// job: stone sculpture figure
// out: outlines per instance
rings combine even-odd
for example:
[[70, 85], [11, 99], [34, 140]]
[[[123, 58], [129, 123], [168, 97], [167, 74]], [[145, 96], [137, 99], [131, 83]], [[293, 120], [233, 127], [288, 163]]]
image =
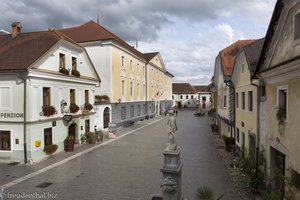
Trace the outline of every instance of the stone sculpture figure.
[[169, 127], [168, 138], [169, 142], [167, 147], [166, 150], [172, 151], [176, 151], [177, 149], [177, 144], [175, 138], [175, 132], [178, 130], [175, 116], [174, 115], [174, 111], [172, 110], [171, 109], [168, 113], [170, 117], [167, 123], [167, 124]]

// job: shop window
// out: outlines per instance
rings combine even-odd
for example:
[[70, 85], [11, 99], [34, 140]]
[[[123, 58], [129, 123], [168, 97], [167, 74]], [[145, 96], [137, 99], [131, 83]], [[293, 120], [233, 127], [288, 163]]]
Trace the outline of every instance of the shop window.
[[52, 145], [52, 128], [47, 128], [45, 129], [44, 130], [44, 146]]
[[11, 149], [11, 135], [10, 131], [1, 131], [0, 129], [0, 150], [3, 151], [10, 151]]

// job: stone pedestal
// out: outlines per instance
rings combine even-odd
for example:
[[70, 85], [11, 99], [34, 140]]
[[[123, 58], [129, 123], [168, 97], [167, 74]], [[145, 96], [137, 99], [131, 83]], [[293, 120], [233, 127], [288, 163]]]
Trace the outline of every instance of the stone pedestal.
[[170, 151], [166, 150], [163, 152], [164, 158], [164, 162], [163, 167], [161, 171], [163, 175], [163, 181], [162, 185], [163, 193], [163, 200], [182, 200], [182, 185], [181, 172], [183, 165], [181, 162], [180, 157], [181, 148], [178, 145], [177, 150], [173, 151]]

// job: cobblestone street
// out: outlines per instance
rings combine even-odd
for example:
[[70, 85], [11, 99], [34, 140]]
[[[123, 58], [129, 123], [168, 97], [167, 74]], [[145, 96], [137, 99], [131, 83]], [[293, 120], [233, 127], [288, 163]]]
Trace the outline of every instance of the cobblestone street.
[[[155, 195], [161, 195], [161, 174], [160, 170], [163, 163], [163, 158], [162, 154], [167, 142], [167, 118], [162, 118], [156, 122], [157, 119], [146, 120], [119, 132], [132, 131], [132, 133], [78, 157], [47, 171], [46, 171], [6, 189], [4, 192], [19, 193], [50, 192], [58, 195], [58, 199], [74, 199], [133, 200], [148, 200]], [[209, 117], [194, 117], [192, 109], [187, 111], [179, 111], [177, 118], [178, 130], [176, 134], [178, 144], [182, 147], [183, 177], [183, 193], [184, 197], [190, 200], [195, 199], [194, 195], [197, 188], [201, 186], [207, 186], [211, 187], [217, 196], [225, 194], [223, 199], [228, 200], [238, 199], [233, 191], [232, 185], [227, 171], [216, 149], [211, 135]], [[45, 167], [47, 162], [54, 162], [50, 159], [41, 163], [31, 166], [9, 166], [11, 170], [18, 170], [16, 177], [21, 177], [21, 172], [25, 175], [31, 172]], [[6, 183], [15, 179], [7, 177], [2, 173], [3, 171], [7, 174], [15, 174], [8, 171], [7, 165], [0, 165], [1, 171], [1, 179]], [[48, 187], [42, 188], [37, 186], [43, 183], [51, 183]], [[154, 123], [143, 128], [139, 128], [150, 122]]]

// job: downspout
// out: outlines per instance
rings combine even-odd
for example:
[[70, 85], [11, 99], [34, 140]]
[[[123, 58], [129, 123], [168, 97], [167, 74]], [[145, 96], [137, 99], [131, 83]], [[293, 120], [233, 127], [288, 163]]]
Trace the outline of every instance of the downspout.
[[257, 91], [257, 139], [256, 156], [256, 161], [255, 165], [256, 169], [256, 172], [258, 172], [259, 164], [259, 159], [260, 143], [260, 92], [259, 88], [261, 81], [262, 80], [259, 80], [259, 84], [257, 85], [252, 82], [253, 80], [251, 77], [251, 85], [255, 87], [256, 87]]
[[24, 92], [23, 99], [23, 111], [24, 115], [23, 122], [23, 138], [24, 142], [23, 140], [24, 150], [24, 163], [26, 164], [28, 163], [27, 154], [27, 140], [26, 135], [27, 137], [26, 130], [26, 120], [27, 122], [26, 117], [27, 113], [25, 112], [27, 112], [26, 105], [27, 94], [26, 90], [27, 86], [27, 82], [26, 79], [22, 78], [19, 74], [17, 76], [21, 79], [23, 80], [24, 85], [24, 89], [23, 94]]
[[[227, 81], [229, 82], [225, 82], [226, 86], [230, 87], [231, 89], [232, 87], [233, 93], [234, 94], [230, 94], [229, 92], [229, 95], [228, 102], [231, 102], [231, 95], [233, 95], [232, 100], [233, 98], [233, 107], [232, 105], [230, 106], [229, 104], [229, 116], [230, 114], [231, 109], [233, 109], [233, 113], [232, 113], [234, 117], [233, 125], [230, 121], [231, 127], [231, 138], [232, 136], [235, 140], [235, 90], [231, 81]], [[234, 129], [234, 131], [232, 131], [232, 130], [232, 125]], [[231, 117], [230, 118], [231, 120]]]
[[147, 74], [148, 68], [147, 70], [148, 66], [148, 61], [145, 65], [145, 93], [146, 107], [146, 119], [148, 119], [148, 72]]

